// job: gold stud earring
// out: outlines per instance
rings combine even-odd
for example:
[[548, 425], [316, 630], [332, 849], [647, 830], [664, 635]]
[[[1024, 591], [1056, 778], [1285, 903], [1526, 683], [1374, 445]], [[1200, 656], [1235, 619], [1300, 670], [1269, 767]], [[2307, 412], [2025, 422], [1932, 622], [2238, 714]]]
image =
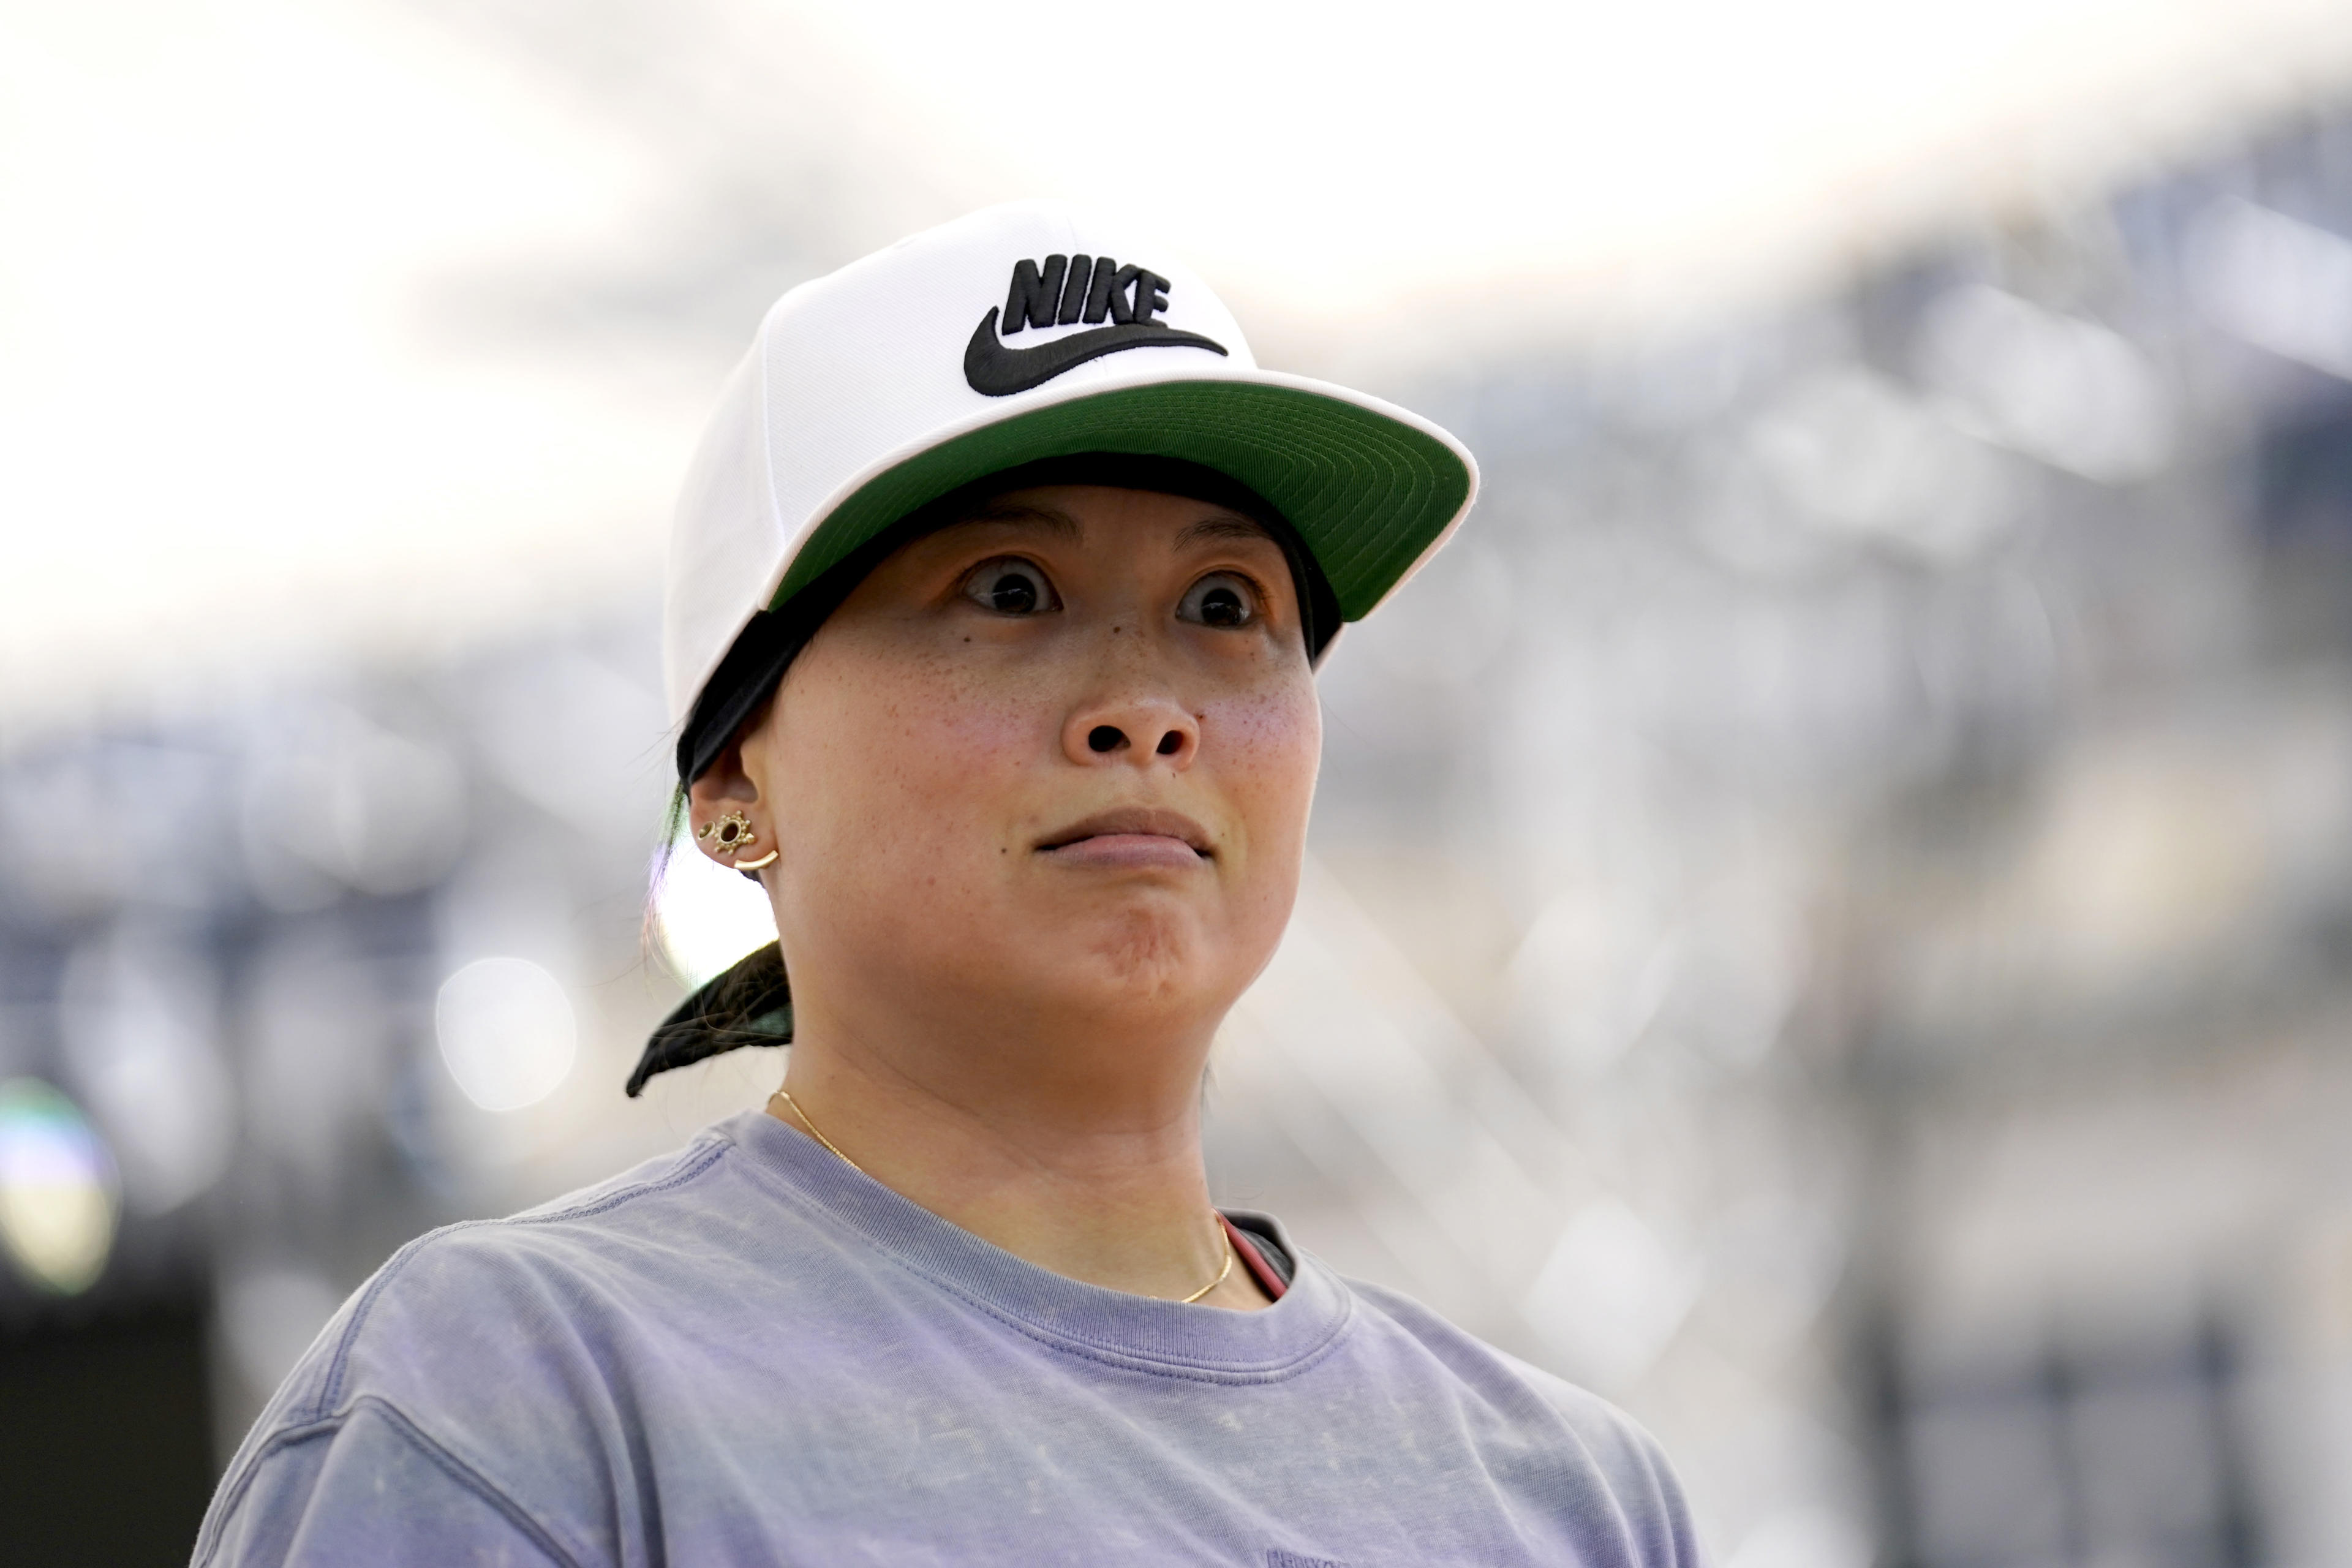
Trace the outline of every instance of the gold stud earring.
[[732, 856], [740, 855], [757, 840], [758, 836], [747, 816], [738, 809], [731, 809], [711, 822], [708, 823], [697, 830], [697, 839], [716, 852]]

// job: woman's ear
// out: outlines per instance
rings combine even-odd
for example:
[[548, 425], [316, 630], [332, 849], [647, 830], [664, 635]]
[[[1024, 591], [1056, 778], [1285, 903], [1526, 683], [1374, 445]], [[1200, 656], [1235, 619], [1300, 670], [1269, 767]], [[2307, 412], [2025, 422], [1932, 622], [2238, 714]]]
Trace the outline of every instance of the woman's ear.
[[716, 863], [734, 869], [740, 861], [760, 859], [772, 847], [773, 834], [761, 808], [761, 791], [744, 766], [740, 739], [730, 744], [688, 788], [688, 817], [697, 847]]

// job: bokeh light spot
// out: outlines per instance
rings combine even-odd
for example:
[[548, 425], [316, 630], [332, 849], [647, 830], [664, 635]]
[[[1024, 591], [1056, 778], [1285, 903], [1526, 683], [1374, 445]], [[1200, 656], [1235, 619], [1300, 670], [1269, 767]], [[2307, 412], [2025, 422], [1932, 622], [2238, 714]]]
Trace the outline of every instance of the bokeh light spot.
[[89, 1288], [102, 1273], [115, 1237], [118, 1200], [114, 1165], [103, 1142], [68, 1096], [38, 1079], [20, 1079], [0, 1083], [0, 1241], [15, 1266], [37, 1286], [59, 1294], [75, 1295]]
[[468, 1100], [488, 1111], [520, 1110], [546, 1099], [569, 1075], [576, 1055], [577, 1031], [572, 1007], [561, 984], [541, 965], [516, 957], [489, 957], [470, 963], [445, 980], [436, 997], [436, 1022], [439, 1049], [453, 1079]]

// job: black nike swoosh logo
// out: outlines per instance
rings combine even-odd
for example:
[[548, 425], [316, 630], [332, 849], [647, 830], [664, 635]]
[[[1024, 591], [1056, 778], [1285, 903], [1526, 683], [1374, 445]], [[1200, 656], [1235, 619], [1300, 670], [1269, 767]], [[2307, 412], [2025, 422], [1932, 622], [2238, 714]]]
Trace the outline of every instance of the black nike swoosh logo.
[[1203, 335], [1174, 329], [1158, 321], [1116, 324], [1076, 333], [1032, 348], [1012, 349], [1004, 346], [997, 331], [999, 310], [992, 306], [966, 346], [963, 366], [968, 384], [977, 392], [988, 396], [1005, 396], [1029, 390], [1082, 363], [1112, 353], [1153, 345], [1202, 348], [1225, 356], [1226, 348]]

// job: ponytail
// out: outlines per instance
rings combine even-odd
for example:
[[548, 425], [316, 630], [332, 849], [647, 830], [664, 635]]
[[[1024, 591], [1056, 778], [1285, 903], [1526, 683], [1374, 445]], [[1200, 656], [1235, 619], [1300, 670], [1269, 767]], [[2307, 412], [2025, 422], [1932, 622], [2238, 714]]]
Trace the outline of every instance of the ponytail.
[[652, 1033], [639, 1061], [625, 1085], [627, 1096], [636, 1098], [651, 1076], [744, 1047], [790, 1045], [793, 1037], [793, 1016], [790, 989], [778, 943], [772, 941], [688, 995]]

